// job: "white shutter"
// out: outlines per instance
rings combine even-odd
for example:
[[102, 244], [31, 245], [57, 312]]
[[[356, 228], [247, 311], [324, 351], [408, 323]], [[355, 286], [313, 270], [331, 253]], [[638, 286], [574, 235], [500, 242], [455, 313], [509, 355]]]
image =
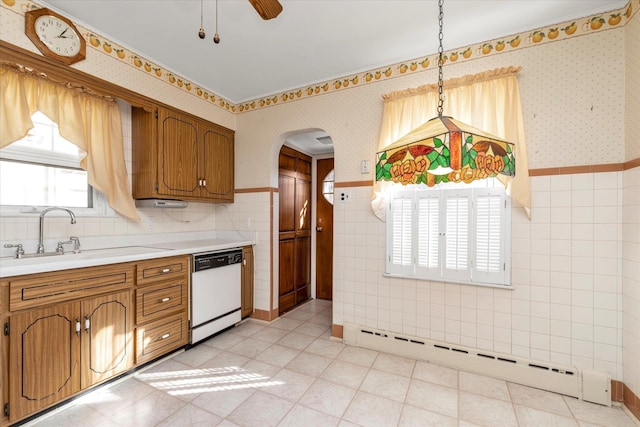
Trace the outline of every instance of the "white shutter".
[[445, 246], [444, 255], [444, 269], [443, 273], [446, 278], [467, 281], [471, 279], [471, 271], [469, 263], [470, 256], [469, 252], [471, 192], [467, 191], [445, 192], [444, 221], [444, 242]]
[[473, 281], [497, 284], [504, 284], [506, 275], [505, 247], [507, 218], [507, 203], [503, 192], [496, 189], [485, 189], [474, 191], [475, 236], [474, 240], [475, 254], [475, 262], [472, 273]]
[[431, 192], [424, 192], [418, 197], [416, 209], [417, 207], [417, 257], [416, 274], [421, 276], [437, 278], [441, 275], [440, 262], [439, 216], [440, 202], [439, 204], [441, 192], [429, 191]]
[[413, 274], [412, 247], [412, 234], [413, 197], [409, 196], [405, 194], [394, 198], [390, 200], [389, 230], [387, 250], [387, 272], [399, 274]]

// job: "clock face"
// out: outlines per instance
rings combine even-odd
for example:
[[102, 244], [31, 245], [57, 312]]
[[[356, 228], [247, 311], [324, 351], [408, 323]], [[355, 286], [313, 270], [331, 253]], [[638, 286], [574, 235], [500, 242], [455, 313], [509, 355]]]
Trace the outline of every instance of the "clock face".
[[35, 21], [35, 32], [42, 43], [44, 43], [50, 50], [58, 55], [66, 57], [72, 57], [78, 54], [81, 49], [81, 43], [78, 35], [69, 24], [55, 16], [49, 15], [41, 15]]

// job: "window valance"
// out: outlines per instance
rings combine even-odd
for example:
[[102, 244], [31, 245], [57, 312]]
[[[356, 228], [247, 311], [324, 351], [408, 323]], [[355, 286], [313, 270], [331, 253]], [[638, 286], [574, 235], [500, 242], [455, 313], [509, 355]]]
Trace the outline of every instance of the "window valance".
[[57, 83], [50, 80], [45, 76], [29, 70], [21, 71], [19, 67], [1, 65], [0, 71], [0, 149], [24, 137], [33, 126], [30, 116], [38, 110], [58, 124], [61, 136], [80, 148], [85, 155], [81, 162], [81, 167], [87, 171], [89, 184], [105, 194], [111, 207], [122, 215], [138, 221], [139, 217], [133, 201], [124, 159], [123, 134], [119, 108], [114, 100], [93, 94], [85, 89]]

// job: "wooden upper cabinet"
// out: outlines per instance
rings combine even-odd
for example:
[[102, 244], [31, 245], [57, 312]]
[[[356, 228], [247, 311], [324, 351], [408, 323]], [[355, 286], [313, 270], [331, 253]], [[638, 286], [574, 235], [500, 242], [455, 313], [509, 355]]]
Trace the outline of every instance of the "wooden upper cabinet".
[[159, 107], [156, 112], [149, 112], [139, 108], [132, 108], [133, 166], [133, 195], [135, 199], [153, 198], [221, 202], [234, 202], [234, 132], [213, 123], [207, 122], [181, 112]]

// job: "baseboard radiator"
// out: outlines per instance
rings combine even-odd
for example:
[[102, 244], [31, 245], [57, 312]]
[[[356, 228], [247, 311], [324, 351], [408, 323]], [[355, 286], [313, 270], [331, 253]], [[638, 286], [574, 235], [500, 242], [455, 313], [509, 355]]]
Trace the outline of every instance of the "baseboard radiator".
[[608, 373], [586, 370], [575, 367], [556, 364], [447, 343], [420, 338], [362, 326], [345, 321], [343, 336], [343, 342], [346, 344], [425, 361], [438, 365], [487, 376], [570, 396], [590, 402], [611, 406], [611, 379]]

